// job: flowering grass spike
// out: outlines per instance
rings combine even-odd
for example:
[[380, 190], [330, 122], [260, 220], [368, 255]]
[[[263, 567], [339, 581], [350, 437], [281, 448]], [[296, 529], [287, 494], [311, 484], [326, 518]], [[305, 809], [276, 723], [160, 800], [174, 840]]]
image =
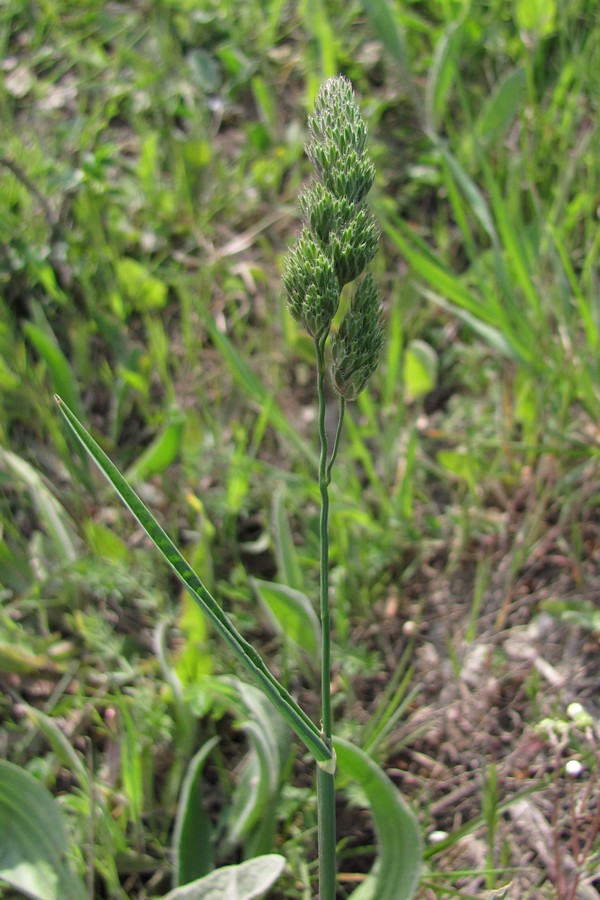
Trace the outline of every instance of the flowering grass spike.
[[[361, 276], [378, 250], [379, 232], [365, 199], [374, 181], [374, 166], [368, 151], [366, 128], [349, 81], [341, 76], [327, 80], [320, 88], [309, 123], [310, 136], [305, 149], [314, 169], [314, 177], [299, 199], [304, 224], [298, 239], [285, 258], [283, 275], [290, 313], [314, 339], [317, 365], [318, 424], [320, 444], [318, 480], [321, 499], [320, 538], [321, 696], [321, 735], [327, 747], [333, 751], [332, 734], [329, 585], [329, 537], [328, 532], [329, 486], [344, 418], [346, 401], [356, 399], [376, 369], [383, 340], [380, 296], [372, 276], [368, 274], [358, 283], [348, 310], [338, 331], [331, 339], [333, 385], [339, 396], [338, 427], [330, 456], [325, 425], [325, 348], [339, 304], [343, 287]], [[321, 762], [317, 766], [317, 779], [320, 900], [336, 900], [335, 758]]]
[[[341, 76], [327, 80], [320, 88], [309, 123], [310, 136], [306, 146], [307, 155], [315, 170], [314, 179], [298, 199], [305, 226], [285, 260], [283, 276], [291, 314], [315, 340], [326, 339], [337, 311], [343, 286], [355, 280], [362, 274], [377, 252], [379, 239], [378, 228], [365, 200], [374, 180], [374, 166], [367, 148], [366, 128], [349, 81]], [[353, 400], [364, 387], [376, 368], [383, 338], [380, 320], [381, 306], [379, 294], [370, 276], [357, 288], [350, 308], [332, 344], [334, 352], [333, 380], [336, 389], [344, 400]]]

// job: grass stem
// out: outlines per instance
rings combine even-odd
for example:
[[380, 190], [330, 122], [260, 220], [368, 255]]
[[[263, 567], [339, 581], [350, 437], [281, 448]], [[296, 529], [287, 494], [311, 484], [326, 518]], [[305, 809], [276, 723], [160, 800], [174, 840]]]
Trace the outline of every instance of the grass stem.
[[[328, 446], [325, 422], [326, 405], [324, 381], [325, 377], [325, 336], [315, 340], [317, 364], [318, 424], [320, 445], [319, 468], [319, 485], [321, 501], [320, 523], [320, 610], [322, 639], [321, 652], [321, 696], [322, 736], [326, 744], [331, 747], [332, 728], [331, 689], [329, 582], [329, 536], [328, 531], [329, 509], [329, 486], [332, 466], [328, 464]], [[317, 767], [318, 834], [319, 854], [320, 900], [335, 900], [336, 890], [336, 840], [335, 787], [334, 776]], [[338, 426], [335, 443], [336, 450], [342, 422]]]

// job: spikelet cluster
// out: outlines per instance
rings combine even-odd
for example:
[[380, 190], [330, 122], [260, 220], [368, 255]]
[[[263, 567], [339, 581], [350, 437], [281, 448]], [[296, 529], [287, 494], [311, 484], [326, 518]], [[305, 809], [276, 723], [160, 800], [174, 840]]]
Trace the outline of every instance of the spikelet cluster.
[[[339, 305], [342, 287], [359, 277], [376, 254], [379, 240], [378, 229], [365, 201], [374, 179], [374, 166], [367, 148], [367, 131], [350, 83], [345, 77], [328, 79], [320, 88], [309, 123], [309, 138], [305, 151], [314, 168], [314, 178], [299, 199], [304, 224], [298, 239], [285, 258], [283, 277], [291, 314], [315, 340], [326, 338]], [[338, 333], [332, 337], [333, 378], [335, 388], [345, 399], [354, 399], [364, 387], [377, 365], [382, 342], [380, 295], [371, 276], [367, 276], [358, 286]]]

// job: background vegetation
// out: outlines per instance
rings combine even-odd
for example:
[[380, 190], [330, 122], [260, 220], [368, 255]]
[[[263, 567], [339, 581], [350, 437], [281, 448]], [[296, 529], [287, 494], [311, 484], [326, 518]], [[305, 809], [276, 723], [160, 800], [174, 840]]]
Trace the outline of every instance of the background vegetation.
[[[331, 490], [336, 731], [371, 752], [412, 803], [429, 843], [420, 897], [477, 896], [505, 887], [507, 897], [593, 897], [600, 891], [598, 776], [600, 408], [599, 202], [600, 20], [592, 0], [441, 0], [369, 2], [184, 0], [127, 3], [1, 2], [0, 163], [0, 587], [1, 752], [53, 791], [65, 812], [75, 865], [87, 877], [90, 897], [159, 897], [171, 887], [173, 828], [184, 771], [195, 751], [210, 742], [201, 772], [207, 866], [280, 849], [290, 865], [272, 897], [311, 898], [316, 806], [303, 752], [231, 674], [232, 661], [67, 435], [51, 397], [59, 392], [133, 482], [246, 635], [257, 641], [280, 675], [309, 708], [318, 678], [304, 649], [311, 644], [306, 615], [292, 620], [268, 584], [277, 581], [315, 597], [318, 568], [312, 347], [284, 310], [279, 263], [298, 226], [297, 193], [309, 170], [303, 152], [306, 117], [321, 79], [341, 72], [352, 79], [367, 119], [377, 171], [373, 204], [385, 244], [373, 267], [385, 297], [387, 340], [373, 386], [353, 408]], [[373, 834], [358, 793], [339, 810], [343, 884], [351, 891], [371, 864]], [[256, 723], [279, 738], [268, 791], [255, 738]]]

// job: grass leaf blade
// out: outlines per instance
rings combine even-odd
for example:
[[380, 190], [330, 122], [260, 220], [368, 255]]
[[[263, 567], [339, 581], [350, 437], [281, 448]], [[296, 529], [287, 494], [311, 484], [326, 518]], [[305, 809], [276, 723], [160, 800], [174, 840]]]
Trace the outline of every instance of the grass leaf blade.
[[263, 689], [291, 727], [311, 751], [319, 762], [330, 760], [332, 755], [319, 734], [318, 728], [271, 673], [258, 653], [237, 631], [226, 614], [189, 565], [169, 537], [112, 462], [65, 403], [56, 395], [60, 411], [68, 424], [92, 459], [110, 483], [156, 547], [237, 657], [256, 683]]

